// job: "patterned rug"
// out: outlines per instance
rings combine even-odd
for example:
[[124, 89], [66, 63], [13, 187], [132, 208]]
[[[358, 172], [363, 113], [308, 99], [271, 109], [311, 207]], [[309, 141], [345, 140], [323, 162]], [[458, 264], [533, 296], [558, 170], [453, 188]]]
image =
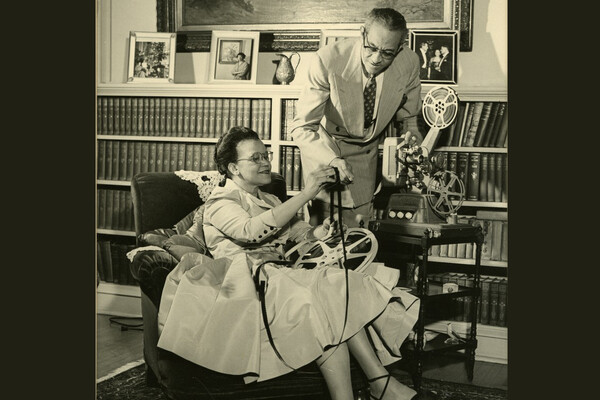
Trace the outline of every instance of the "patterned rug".
[[[162, 392], [160, 388], [148, 387], [145, 381], [145, 364], [141, 364], [102, 381], [97, 384], [97, 400], [145, 400], [149, 399], [158, 400], [169, 400], [169, 398]], [[467, 384], [456, 383], [440, 381], [423, 378], [422, 382], [422, 386], [426, 389], [434, 392], [438, 395], [440, 400], [503, 400], [507, 399], [507, 391], [499, 389], [479, 387]], [[396, 378], [403, 383], [412, 386], [412, 383], [407, 375], [401, 375]]]

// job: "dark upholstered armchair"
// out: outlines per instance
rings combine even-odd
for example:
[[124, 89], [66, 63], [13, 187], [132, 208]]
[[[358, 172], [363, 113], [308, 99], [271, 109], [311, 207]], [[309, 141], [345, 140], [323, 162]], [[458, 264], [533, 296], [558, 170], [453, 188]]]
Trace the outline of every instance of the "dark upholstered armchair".
[[[141, 251], [136, 254], [131, 265], [132, 274], [140, 285], [144, 334], [144, 357], [147, 368], [146, 382], [150, 385], [158, 385], [172, 399], [182, 400], [203, 399], [330, 399], [327, 388], [317, 366], [313, 363], [291, 373], [268, 381], [245, 384], [242, 377], [222, 374], [203, 368], [157, 346], [158, 338], [158, 312], [163, 286], [167, 275], [179, 262], [180, 253], [171, 251], [165, 243], [177, 234], [175, 225], [187, 216], [203, 203], [195, 184], [182, 179], [172, 172], [139, 173], [133, 178], [131, 187], [137, 243], [138, 247], [153, 245], [160, 247], [168, 251], [155, 250]], [[356, 363], [352, 361], [352, 376], [354, 392], [357, 398], [363, 398], [366, 392], [367, 383]], [[280, 175], [273, 172], [273, 181], [262, 189], [278, 196], [283, 202], [286, 198], [285, 179]]]

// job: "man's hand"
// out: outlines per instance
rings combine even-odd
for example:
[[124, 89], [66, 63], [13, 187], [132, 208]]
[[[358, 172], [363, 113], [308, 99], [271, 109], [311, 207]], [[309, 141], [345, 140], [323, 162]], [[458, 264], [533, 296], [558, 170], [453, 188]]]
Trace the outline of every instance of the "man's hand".
[[340, 182], [344, 184], [348, 184], [352, 182], [354, 178], [351, 167], [344, 159], [340, 158], [334, 158], [329, 165], [338, 169], [340, 177]]
[[416, 131], [415, 133], [410, 132], [412, 131], [408, 131], [403, 135], [399, 137], [404, 139], [404, 143], [406, 143], [410, 146], [420, 145], [423, 141], [423, 137], [421, 136], [420, 132]]

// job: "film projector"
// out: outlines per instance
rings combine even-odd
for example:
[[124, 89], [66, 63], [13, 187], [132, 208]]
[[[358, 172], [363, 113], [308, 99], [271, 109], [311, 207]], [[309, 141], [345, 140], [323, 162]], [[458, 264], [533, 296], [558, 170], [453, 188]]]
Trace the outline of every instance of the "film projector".
[[370, 230], [412, 236], [420, 236], [427, 234], [433, 237], [439, 237], [446, 231], [459, 232], [461, 228], [472, 229], [470, 225], [447, 222], [450, 216], [455, 215], [465, 198], [465, 185], [455, 173], [446, 169], [445, 161], [440, 154], [432, 154], [432, 150], [436, 144], [442, 130], [450, 125], [455, 119], [458, 108], [458, 99], [454, 90], [446, 86], [438, 86], [431, 89], [426, 95], [423, 101], [422, 114], [430, 129], [420, 145], [410, 145], [404, 138], [390, 137], [385, 139], [383, 147], [382, 186], [396, 187], [399, 192], [391, 194], [382, 219], [370, 222]]

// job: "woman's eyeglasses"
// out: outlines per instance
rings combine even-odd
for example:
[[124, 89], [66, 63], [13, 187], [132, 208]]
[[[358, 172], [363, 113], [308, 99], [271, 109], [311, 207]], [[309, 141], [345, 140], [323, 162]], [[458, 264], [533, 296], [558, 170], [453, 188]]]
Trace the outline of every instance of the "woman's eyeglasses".
[[273, 156], [273, 152], [271, 151], [266, 151], [265, 153], [261, 153], [257, 152], [253, 154], [252, 155], [251, 157], [247, 158], [238, 159], [237, 161], [245, 160], [254, 162], [254, 163], [258, 164], [262, 161], [272, 161]]
[[367, 50], [369, 54], [373, 54], [379, 52], [382, 58], [388, 60], [395, 58], [403, 48], [401, 44], [398, 50], [394, 51], [385, 49], [381, 49], [374, 47], [369, 44], [366, 31], [364, 31], [362, 36], [363, 38], [363, 48]]

